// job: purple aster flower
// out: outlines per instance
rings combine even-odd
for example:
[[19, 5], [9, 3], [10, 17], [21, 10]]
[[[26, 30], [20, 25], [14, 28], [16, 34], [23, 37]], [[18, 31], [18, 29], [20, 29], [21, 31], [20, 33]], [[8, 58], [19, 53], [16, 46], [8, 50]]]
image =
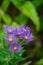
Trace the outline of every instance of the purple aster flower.
[[31, 33], [30, 35], [29, 33], [25, 35], [24, 34], [23, 38], [27, 43], [33, 40], [33, 34]]
[[16, 38], [21, 38], [23, 35], [23, 30], [22, 32], [21, 28], [17, 28], [14, 35]]
[[14, 35], [9, 35], [11, 36], [7, 36], [5, 39], [6, 42], [10, 44], [14, 44], [14, 43], [16, 40], [17, 39], [12, 36]]
[[5, 25], [4, 24], [5, 33], [10, 34], [14, 33], [16, 30], [16, 28], [14, 27], [9, 26]]
[[25, 33], [26, 33], [30, 32], [30, 27], [22, 25], [20, 27], [24, 34]]
[[10, 46], [9, 50], [12, 52], [16, 53], [20, 52], [21, 48], [22, 49], [21, 45], [15, 42], [15, 43]]

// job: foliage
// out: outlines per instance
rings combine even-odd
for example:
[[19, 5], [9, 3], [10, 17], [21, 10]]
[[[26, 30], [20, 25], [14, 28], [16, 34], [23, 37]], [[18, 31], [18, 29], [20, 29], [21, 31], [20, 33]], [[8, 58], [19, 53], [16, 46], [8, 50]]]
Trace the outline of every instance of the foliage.
[[[31, 65], [29, 64], [34, 65], [43, 65], [43, 46], [42, 41], [43, 41], [42, 39], [43, 35], [42, 37], [43, 31], [42, 33], [43, 30], [43, 11], [42, 13], [43, 9], [41, 11], [40, 6], [41, 8], [43, 4], [43, 0], [2, 0], [2, 5], [0, 0], [0, 2], [1, 6], [0, 4], [0, 65]], [[4, 24], [18, 27], [19, 26], [22, 24], [27, 25], [31, 27], [31, 31], [32, 31], [34, 35], [34, 39], [33, 42], [28, 43], [30, 44], [24, 45], [24, 49], [26, 50], [23, 50], [19, 53], [17, 55], [13, 53], [10, 53], [8, 49], [9, 45], [8, 43], [7, 45], [4, 39], [5, 37], [4, 30], [3, 26]], [[42, 12], [41, 14], [39, 13]], [[41, 33], [39, 33], [40, 31]]]

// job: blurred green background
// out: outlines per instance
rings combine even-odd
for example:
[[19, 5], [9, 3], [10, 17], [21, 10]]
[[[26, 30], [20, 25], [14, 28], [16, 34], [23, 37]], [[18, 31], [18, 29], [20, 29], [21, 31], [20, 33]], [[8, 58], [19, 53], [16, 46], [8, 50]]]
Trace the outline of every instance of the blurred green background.
[[[23, 24], [29, 26], [30, 26], [31, 30], [31, 31], [34, 35], [34, 40], [25, 46], [24, 47], [25, 51], [26, 50], [23, 54], [22, 56], [25, 57], [29, 57], [25, 60], [20, 62], [19, 61], [17, 65], [43, 65], [43, 0], [0, 0], [0, 53], [1, 54], [0, 57], [0, 65], [9, 65], [11, 64], [9, 63], [11, 62], [4, 62], [4, 60], [9, 54], [6, 55], [6, 53], [3, 53], [6, 51], [2, 52], [1, 51], [3, 51], [3, 48], [7, 46], [5, 45], [4, 47], [4, 44], [2, 40], [4, 36], [3, 32], [4, 33], [3, 29], [4, 31], [3, 26], [4, 24], [18, 27], [19, 26]], [[2, 54], [4, 54], [5, 58], [4, 58]], [[11, 65], [16, 65], [14, 63], [12, 64]]]

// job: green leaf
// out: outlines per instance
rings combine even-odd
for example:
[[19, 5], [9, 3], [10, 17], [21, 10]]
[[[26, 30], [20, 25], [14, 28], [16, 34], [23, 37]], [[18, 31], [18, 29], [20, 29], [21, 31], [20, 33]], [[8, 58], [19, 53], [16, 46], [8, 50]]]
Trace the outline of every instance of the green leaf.
[[35, 8], [33, 4], [29, 1], [28, 1], [23, 4], [25, 5], [23, 5], [19, 8], [23, 14], [24, 14], [32, 20], [36, 27], [36, 30], [39, 31], [40, 27], [39, 17], [38, 16]]
[[18, 54], [20, 56], [22, 56], [25, 51], [25, 50], [22, 49]]
[[10, 64], [13, 65], [18, 65], [13, 61], [11, 61]]
[[2, 10], [6, 11], [10, 3], [10, 0], [4, 0], [1, 7], [2, 9]]
[[7, 15], [0, 9], [0, 15], [4, 22], [9, 25], [10, 23], [11, 25], [11, 21], [12, 22], [10, 17]]
[[14, 58], [14, 53], [11, 52], [10, 54], [11, 58]]
[[[22, 53], [21, 52], [17, 54], [14, 53], [14, 55], [13, 54], [11, 54], [11, 57], [13, 57], [11, 61], [17, 63], [17, 62], [23, 61], [27, 59], [27, 57], [25, 58], [22, 57], [22, 54], [23, 54], [23, 50]], [[20, 54], [21, 53], [21, 54]]]
[[33, 0], [33, 2], [32, 2], [35, 6], [36, 7], [40, 6], [43, 2], [43, 0]]
[[25, 1], [26, 0], [11, 0], [11, 1], [15, 6], [19, 8]]
[[12, 22], [14, 23], [10, 24], [14, 27], [15, 25], [15, 27], [19, 27], [19, 24], [15, 21]]
[[12, 22], [11, 18], [7, 15], [0, 9], [0, 20], [2, 18], [4, 22], [8, 25], [14, 26], [18, 27], [19, 25], [18, 26], [17, 22], [14, 21]]
[[17, 8], [18, 7], [22, 4], [20, 4], [20, 0], [10, 0], [14, 3], [12, 4], [15, 4]]
[[6, 61], [7, 62], [3, 62], [3, 65], [8, 65], [10, 64]]
[[14, 20], [17, 21], [18, 24], [26, 24], [28, 19], [25, 15], [21, 14], [17, 15], [19, 16], [16, 16]]
[[9, 52], [5, 51], [7, 50], [2, 49], [1, 51], [0, 49], [0, 61], [2, 62], [6, 61], [10, 61], [10, 56]]
[[34, 65], [43, 65], [43, 58], [38, 61], [39, 62], [34, 63]]

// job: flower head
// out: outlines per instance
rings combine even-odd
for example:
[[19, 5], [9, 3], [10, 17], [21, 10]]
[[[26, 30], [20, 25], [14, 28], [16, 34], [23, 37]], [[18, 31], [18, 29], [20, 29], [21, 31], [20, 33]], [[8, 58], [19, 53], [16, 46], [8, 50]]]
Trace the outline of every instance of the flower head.
[[10, 46], [9, 50], [12, 52], [16, 53], [20, 52], [21, 48], [22, 49], [21, 45], [15, 42], [15, 43]]
[[16, 40], [16, 38], [15, 38], [11, 35], [7, 37], [6, 36], [5, 41], [8, 43], [13, 44]]
[[14, 35], [16, 38], [21, 38], [23, 35], [23, 30], [22, 32], [21, 28], [17, 28]]
[[26, 33], [30, 32], [30, 27], [22, 25], [20, 27], [24, 34], [25, 33], [28, 34]]
[[5, 25], [4, 24], [5, 33], [9, 34], [13, 34], [16, 30], [16, 28], [14, 27], [9, 26]]
[[23, 38], [27, 43], [33, 40], [33, 34], [31, 33], [30, 35], [29, 33], [25, 35], [24, 34]]

